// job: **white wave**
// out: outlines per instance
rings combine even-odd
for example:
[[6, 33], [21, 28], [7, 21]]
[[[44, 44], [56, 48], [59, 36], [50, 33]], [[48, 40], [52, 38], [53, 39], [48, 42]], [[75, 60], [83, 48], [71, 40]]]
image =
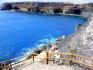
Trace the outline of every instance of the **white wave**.
[[[57, 40], [55, 38], [51, 36], [52, 37], [44, 39], [37, 41], [37, 43], [33, 46], [31, 48], [31, 46], [28, 48], [23, 48], [21, 52], [22, 52], [21, 55], [26, 55], [31, 54], [34, 50], [39, 48], [43, 46], [44, 45], [48, 44], [49, 43], [53, 43]], [[19, 61], [23, 60], [28, 57], [24, 57], [26, 58], [19, 59]]]
[[46, 44], [51, 43], [53, 43], [57, 40], [53, 37], [51, 36], [48, 38], [37, 41], [38, 44], [38, 42], [44, 44], [42, 43]]

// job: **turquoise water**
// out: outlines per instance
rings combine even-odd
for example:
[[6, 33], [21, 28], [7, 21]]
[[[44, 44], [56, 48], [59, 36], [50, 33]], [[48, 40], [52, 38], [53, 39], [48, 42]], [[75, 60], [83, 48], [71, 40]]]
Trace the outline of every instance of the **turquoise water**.
[[8, 60], [9, 59], [23, 55], [28, 54], [26, 53], [32, 52], [33, 49], [38, 47], [43, 44], [48, 44], [46, 43], [54, 42], [56, 38], [57, 38], [63, 35], [67, 35], [66, 36], [74, 32], [75, 32], [76, 25], [82, 23], [80, 24], [84, 24], [86, 21], [86, 20], [79, 17], [73, 16], [68, 16], [52, 15], [47, 15], [32, 13], [13, 12], [8, 12], [0, 11], [0, 61]]

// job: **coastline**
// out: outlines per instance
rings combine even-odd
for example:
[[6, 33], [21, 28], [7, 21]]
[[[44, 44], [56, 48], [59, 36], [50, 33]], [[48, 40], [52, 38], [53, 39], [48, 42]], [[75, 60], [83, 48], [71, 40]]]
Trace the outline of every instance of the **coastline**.
[[[92, 17], [87, 18], [82, 16], [82, 15], [76, 15], [76, 14], [58, 14], [58, 15], [77, 16], [81, 18], [88, 20], [82, 26], [88, 25], [91, 20]], [[56, 38], [56, 41], [55, 41], [56, 44], [57, 42], [64, 40], [66, 38], [66, 36], [61, 36], [62, 37]], [[69, 35], [68, 36], [72, 35], [77, 32], [78, 29], [75, 32]], [[40, 48], [44, 48], [46, 45], [43, 47], [42, 45]], [[56, 15], [56, 14], [53, 14], [53, 15]], [[49, 44], [52, 44], [52, 43], [49, 43]], [[48, 48], [51, 48], [51, 47], [48, 47]], [[43, 49], [43, 50], [46, 50], [46, 49]], [[76, 27], [77, 28], [77, 26]], [[46, 14], [47, 15], [47, 14]], [[47, 44], [48, 45], [48, 44]], [[57, 44], [56, 45], [57, 45]], [[38, 48], [39, 49], [39, 48]], [[37, 49], [36, 49], [37, 50]]]
[[[49, 51], [50, 50], [52, 46], [50, 46], [54, 43], [49, 43], [47, 44], [37, 48], [34, 50], [32, 50], [34, 51], [29, 54], [34, 53], [35, 53], [39, 54], [43, 52], [44, 51]], [[65, 38], [69, 36], [74, 34], [78, 29], [75, 31], [75, 32], [67, 36], [62, 36], [58, 38], [56, 38], [56, 41], [55, 39], [54, 44], [58, 45], [58, 42], [64, 40], [65, 40]], [[87, 20], [82, 26], [86, 25], [91, 21], [87, 21], [91, 19], [89, 18], [85, 18], [80, 15], [72, 14], [67, 14], [66, 15], [67, 16], [75, 16], [86, 19]], [[65, 14], [57, 14], [58, 15], [60, 15], [60, 16]], [[51, 15], [57, 15], [53, 14]], [[41, 12], [40, 14], [42, 14]], [[47, 14], [46, 13], [46, 15], [47, 15]], [[77, 26], [76, 27], [77, 29]]]
[[[51, 46], [45, 47], [49, 44], [45, 45], [35, 49], [35, 51], [34, 49], [32, 53], [31, 51], [32, 54], [34, 52], [35, 53], [40, 53], [46, 50], [48, 50], [52, 47], [49, 47]], [[62, 16], [60, 15], [73, 16], [77, 16], [81, 18], [83, 18], [89, 20], [89, 18], [84, 17], [85, 15], [84, 16], [75, 14], [69, 14], [57, 13], [50, 13], [49, 16], [50, 14], [53, 15], [58, 15]], [[27, 11], [11, 11], [7, 10], [10, 12], [29, 12]], [[56, 40], [60, 41], [58, 40], [63, 40], [63, 38], [61, 37], [60, 37], [56, 39]], [[47, 13], [40, 13], [38, 12], [39, 14], [49, 15]], [[32, 13], [36, 13], [37, 12], [32, 12]], [[54, 42], [56, 43], [58, 41]], [[87, 22], [86, 21], [86, 23], [87, 23]], [[85, 23], [84, 22], [84, 24], [85, 24]], [[71, 33], [71, 35], [72, 35], [72, 34]], [[64, 38], [64, 39], [65, 39], [66, 38]], [[26, 54], [25, 53], [25, 55], [26, 55]]]
[[[45, 61], [41, 60], [46, 58], [46, 62], [47, 60], [46, 56], [47, 58], [49, 55], [47, 57], [46, 53], [47, 55], [47, 51], [54, 51], [55, 53], [55, 50], [52, 50], [52, 48], [53, 46], [51, 45], [55, 45], [59, 48], [57, 49], [60, 54], [60, 52], [65, 53], [72, 53], [70, 58], [67, 56], [68, 59], [77, 59], [75, 60], [78, 61], [86, 63], [89, 65], [92, 65], [93, 62], [92, 61], [93, 49], [92, 51], [93, 47], [93, 13], [91, 13], [91, 14], [87, 12], [88, 13], [84, 14], [82, 13], [81, 15], [73, 14], [69, 14], [57, 13], [47, 14], [43, 13], [39, 13], [37, 14], [42, 14], [46, 16], [47, 15], [58, 15], [63, 16], [61, 15], [68, 16], [73, 16], [82, 18], [86, 20], [87, 21], [83, 24], [79, 23], [81, 24], [77, 24], [77, 26], [75, 28], [75, 32], [72, 33], [66, 36], [61, 36], [57, 38], [56, 39], [53, 44], [52, 41], [50, 44], [50, 42], [46, 44], [44, 44], [38, 47], [37, 46], [30, 50], [32, 51], [29, 51], [29, 49], [27, 53], [24, 53], [24, 55], [14, 58], [13, 59], [15, 60], [9, 59], [11, 60], [4, 61], [2, 61], [6, 63], [10, 61], [11, 61], [12, 66], [13, 64], [13, 69], [16, 70], [18, 70], [19, 67], [19, 70], [24, 69], [29, 70], [30, 67], [30, 69], [33, 68], [32, 70], [36, 68], [37, 66], [37, 70], [40, 66], [40, 64], [42, 68], [43, 65], [45, 65]], [[74, 61], [71, 60], [71, 62], [68, 61], [67, 60], [67, 65], [66, 62], [66, 60], [63, 59], [62, 62], [62, 64], [57, 64], [57, 65], [56, 67], [54, 64], [55, 70], [57, 67], [58, 66], [62, 65], [60, 66], [65, 65], [65, 63], [68, 67], [70, 65], [71, 68], [73, 66], [71, 65], [78, 67], [77, 69], [76, 67], [77, 70], [82, 68], [82, 70], [89, 69], [90, 69], [90, 66], [89, 68], [85, 65], [84, 67], [82, 64], [83, 63], [78, 63], [80, 64], [76, 63], [75, 66], [73, 63]], [[50, 69], [51, 69], [51, 68], [53, 65], [52, 66], [50, 62], [49, 62], [47, 66], [51, 65]], [[65, 55], [61, 55], [60, 58], [62, 57], [62, 58], [66, 57]], [[17, 11], [7, 11], [10, 12], [19, 12]], [[72, 54], [76, 55], [74, 54], [78, 55], [77, 57], [72, 55]], [[53, 60], [54, 58], [56, 63], [56, 59], [55, 57], [54, 56]], [[86, 59], [88, 59], [88, 58], [91, 59], [91, 61]], [[33, 13], [37, 13], [35, 12], [30, 12]], [[59, 68], [59, 67], [57, 68], [62, 69], [64, 68]], [[81, 58], [84, 57], [85, 59]], [[41, 63], [42, 63], [44, 64], [41, 65]], [[80, 57], [80, 58], [78, 57], [79, 55]], [[45, 66], [44, 68], [42, 69], [46, 68]], [[64, 69], [68, 68], [67, 67], [65, 68]], [[26, 65], [29, 64], [28, 66]], [[23, 66], [24, 68], [21, 67]], [[73, 70], [75, 69], [74, 67]], [[30, 13], [29, 11], [28, 13]], [[32, 62], [33, 60], [33, 64]], [[2, 63], [1, 61], [0, 63]], [[71, 63], [73, 64], [69, 64]], [[39, 59], [40, 58], [42, 59]], [[25, 65], [27, 66], [24, 66]]]
[[[36, 49], [32, 52], [31, 53], [35, 52], [33, 53], [37, 52], [36, 53], [45, 51], [46, 50], [46, 51], [50, 49], [51, 47], [50, 46], [46, 47], [45, 46], [49, 45], [47, 44], [48, 45], [44, 45], [44, 47], [42, 46]], [[57, 14], [52, 14], [55, 15]], [[41, 12], [40, 14], [42, 14]], [[63, 13], [62, 15], [64, 15]], [[46, 13], [46, 15], [47, 15], [47, 14]], [[69, 15], [69, 14], [68, 13], [68, 15]], [[71, 14], [71, 16], [72, 16], [72, 15]], [[62, 37], [61, 36], [61, 38], [62, 38]], [[55, 43], [56, 43], [56, 42], [55, 41]], [[43, 49], [42, 50], [42, 48], [43, 48]], [[47, 48], [48, 49], [46, 49], [46, 48]], [[26, 55], [26, 54], [25, 53], [25, 55]]]

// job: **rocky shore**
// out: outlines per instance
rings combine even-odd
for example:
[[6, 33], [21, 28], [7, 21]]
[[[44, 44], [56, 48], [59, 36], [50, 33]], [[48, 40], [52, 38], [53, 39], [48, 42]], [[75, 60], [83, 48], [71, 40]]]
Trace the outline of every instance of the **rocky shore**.
[[89, 57], [93, 57], [93, 17], [89, 18], [89, 19], [84, 25], [80, 26], [79, 30], [78, 28], [76, 32], [66, 37], [66, 38], [59, 41], [57, 41], [57, 45], [61, 46], [60, 47], [59, 50], [62, 52], [69, 52], [78, 54]]
[[[77, 25], [76, 32], [68, 36], [63, 36], [59, 38], [57, 38], [55, 43], [57, 43], [55, 44], [59, 47], [59, 51], [62, 52], [69, 52], [77, 54], [84, 56], [93, 58], [93, 17], [91, 14], [91, 16], [88, 20], [84, 25], [79, 24]], [[48, 50], [52, 47], [51, 46], [50, 44], [46, 45], [45, 45], [41, 47], [41, 49], [38, 50], [41, 51], [41, 52], [46, 50]], [[42, 51], [41, 50], [42, 48]]]

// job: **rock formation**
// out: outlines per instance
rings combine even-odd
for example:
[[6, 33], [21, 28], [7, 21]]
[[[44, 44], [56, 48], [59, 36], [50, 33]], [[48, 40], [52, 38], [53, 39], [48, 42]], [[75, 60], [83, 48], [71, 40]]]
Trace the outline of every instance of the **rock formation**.
[[75, 14], [79, 15], [83, 13], [81, 12], [86, 12], [88, 8], [88, 11], [91, 11], [89, 12], [93, 11], [93, 3], [81, 4], [68, 3], [60, 2], [57, 3], [53, 2], [14, 2], [12, 3], [3, 3], [3, 5], [2, 9], [5, 10], [12, 10], [13, 9], [18, 11], [31, 12], [36, 12], [48, 14], [60, 13], [63, 14]]
[[7, 10], [11, 10], [12, 9], [12, 5], [8, 3], [6, 4], [4, 4], [2, 8], [2, 9]]
[[93, 57], [93, 18], [91, 19], [87, 22], [87, 23], [82, 26], [80, 26], [80, 28], [73, 34], [67, 37], [63, 40], [59, 42], [58, 43], [59, 47], [60, 46], [59, 50], [62, 51], [68, 52], [69, 51], [70, 52], [79, 54], [84, 56]]

